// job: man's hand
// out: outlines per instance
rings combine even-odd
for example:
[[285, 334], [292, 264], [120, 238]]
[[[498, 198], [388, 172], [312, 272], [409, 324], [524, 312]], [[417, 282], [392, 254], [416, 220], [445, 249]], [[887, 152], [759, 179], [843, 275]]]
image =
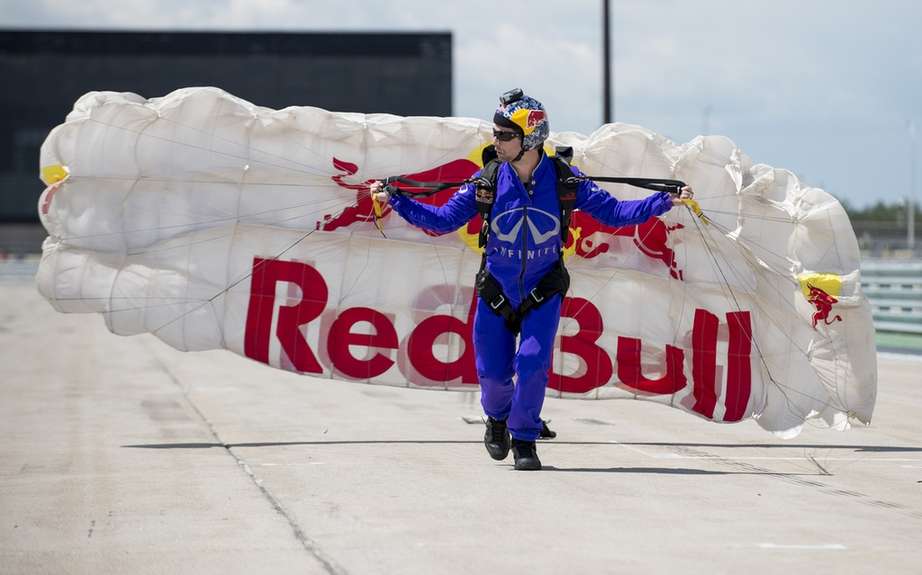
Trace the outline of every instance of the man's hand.
[[677, 206], [682, 204], [682, 200], [687, 199], [693, 199], [694, 193], [690, 186], [684, 186], [681, 190], [679, 195], [672, 198], [672, 202], [673, 206]]
[[380, 204], [385, 205], [388, 203], [389, 197], [389, 193], [384, 190], [384, 183], [381, 181], [376, 181], [371, 184], [369, 188], [372, 199]]

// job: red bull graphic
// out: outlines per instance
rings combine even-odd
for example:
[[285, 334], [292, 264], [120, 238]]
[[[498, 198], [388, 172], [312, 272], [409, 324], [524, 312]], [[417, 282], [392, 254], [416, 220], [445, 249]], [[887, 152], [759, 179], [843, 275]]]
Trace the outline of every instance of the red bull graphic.
[[[349, 183], [345, 181], [346, 177], [355, 175], [359, 169], [358, 165], [334, 157], [332, 160], [334, 168], [344, 173], [330, 177], [339, 187], [356, 191], [356, 200], [354, 205], [349, 206], [337, 214], [328, 214], [316, 223], [316, 230], [331, 231], [341, 228], [346, 228], [359, 222], [374, 222], [375, 216], [373, 204], [368, 188], [376, 180], [370, 179], [360, 183]], [[463, 180], [469, 177], [479, 169], [478, 165], [466, 159], [458, 159], [422, 172], [406, 175], [407, 178], [419, 181], [450, 181]], [[432, 196], [418, 199], [422, 203], [440, 205], [445, 204], [458, 187], [454, 187], [442, 191]], [[385, 217], [393, 210], [388, 206], [384, 206], [381, 217]], [[436, 235], [424, 230], [428, 235]], [[397, 187], [403, 187], [401, 183]]]
[[[373, 205], [369, 190], [369, 186], [375, 181], [369, 180], [356, 184], [351, 184], [344, 181], [345, 176], [351, 176], [357, 173], [359, 168], [356, 164], [344, 161], [334, 157], [332, 161], [334, 168], [344, 173], [330, 177], [339, 187], [356, 191], [356, 199], [354, 205], [349, 206], [337, 214], [328, 214], [323, 216], [322, 220], [316, 223], [316, 229], [326, 231], [332, 231], [340, 228], [344, 228], [360, 222], [373, 222], [375, 218]], [[390, 207], [385, 206], [383, 214], [389, 213]]]
[[63, 182], [56, 182], [46, 188], [43, 192], [40, 203], [40, 210], [41, 214], [46, 215], [48, 214], [54, 196], [62, 186]]
[[[428, 170], [405, 176], [409, 179], [419, 181], [437, 182], [462, 181], [470, 177], [481, 167], [468, 159], [456, 159]], [[431, 196], [417, 198], [417, 201], [438, 206], [445, 204], [458, 189], [458, 187], [451, 187]], [[403, 188], [403, 183], [397, 186]]]
[[546, 119], [546, 113], [541, 110], [529, 110], [526, 123], [526, 128], [533, 129]]
[[63, 185], [64, 181], [68, 179], [70, 173], [68, 168], [58, 163], [53, 165], [45, 166], [41, 168], [41, 179], [47, 186], [43, 192], [40, 199], [40, 211], [42, 215], [47, 215], [55, 195]]
[[589, 215], [576, 210], [571, 217], [571, 238], [567, 247], [575, 247], [575, 255], [587, 259], [592, 259], [615, 248], [616, 244], [610, 240], [616, 236], [630, 237], [632, 242], [644, 256], [662, 262], [666, 267], [673, 278], [683, 280], [683, 270], [678, 267], [674, 251], [671, 247], [669, 239], [671, 232], [685, 227], [681, 224], [669, 225], [659, 217], [652, 217], [643, 224], [614, 227], [603, 224]]
[[824, 325], [830, 325], [836, 321], [842, 321], [842, 317], [837, 314], [830, 321], [829, 317], [834, 304], [838, 303], [838, 299], [834, 297], [822, 289], [818, 287], [808, 284], [807, 286], [809, 290], [808, 302], [812, 304], [817, 310], [812, 317], [813, 328], [815, 329], [819, 321], [823, 321]]
[[[471, 301], [465, 319], [433, 312], [418, 318], [415, 327], [400, 334], [392, 312], [364, 307], [327, 310], [330, 294], [326, 279], [318, 269], [308, 263], [254, 258], [244, 336], [244, 354], [254, 360], [308, 374], [323, 374], [332, 371], [349, 379], [366, 380], [377, 378], [396, 368], [404, 379], [416, 385], [441, 386], [449, 382], [477, 384], [471, 333], [476, 299], [472, 291], [463, 295]], [[562, 317], [575, 319], [579, 331], [559, 337], [559, 351], [578, 357], [585, 368], [572, 375], [558, 373], [552, 365], [549, 387], [565, 392], [582, 393], [609, 384], [616, 373], [615, 383], [627, 390], [649, 396], [676, 393], [692, 385], [682, 404], [706, 418], [715, 419], [716, 406], [723, 403], [722, 421], [738, 421], [747, 415], [752, 383], [751, 360], [752, 324], [748, 310], [726, 313], [726, 358], [719, 364], [720, 319], [708, 310], [696, 309], [687, 349], [668, 344], [665, 350], [666, 366], [659, 378], [645, 375], [641, 352], [645, 342], [638, 338], [618, 336], [616, 350], [606, 350], [598, 344], [606, 330], [600, 310], [586, 299], [566, 297], [562, 309]], [[434, 351], [449, 332], [462, 338], [464, 351], [452, 360]], [[419, 298], [439, 300], [453, 299], [452, 286], [437, 285], [420, 288]], [[277, 283], [292, 283], [298, 287], [276, 302]], [[283, 358], [270, 358], [270, 342], [278, 340]], [[319, 335], [308, 337], [310, 323], [319, 326]], [[371, 332], [355, 329], [359, 323], [372, 326]], [[690, 357], [691, 375], [686, 374], [686, 357]]]

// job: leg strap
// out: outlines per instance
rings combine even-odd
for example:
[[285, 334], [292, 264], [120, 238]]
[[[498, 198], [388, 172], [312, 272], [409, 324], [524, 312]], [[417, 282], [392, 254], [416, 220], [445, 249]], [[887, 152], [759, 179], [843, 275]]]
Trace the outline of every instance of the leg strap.
[[512, 306], [508, 298], [503, 292], [499, 283], [487, 270], [485, 265], [477, 275], [476, 286], [479, 297], [487, 304], [493, 312], [505, 319], [506, 327], [515, 333], [519, 332], [522, 320], [531, 310], [540, 306], [548, 299], [557, 293], [565, 294], [569, 287], [570, 279], [564, 265], [560, 262], [549, 271], [528, 294], [517, 310]]

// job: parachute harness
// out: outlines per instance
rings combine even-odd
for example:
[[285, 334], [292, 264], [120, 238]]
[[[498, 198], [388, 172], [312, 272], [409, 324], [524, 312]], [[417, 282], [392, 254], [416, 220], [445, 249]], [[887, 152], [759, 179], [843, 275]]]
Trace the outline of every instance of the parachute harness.
[[[493, 192], [494, 183], [488, 179], [481, 176], [460, 181], [446, 182], [423, 182], [400, 176], [395, 176], [380, 180], [384, 185], [383, 192], [394, 195], [404, 195], [415, 198], [420, 197], [429, 197], [445, 190], [471, 184], [490, 193]], [[616, 177], [581, 175], [574, 175], [564, 179], [564, 183], [574, 187], [583, 181], [591, 181], [623, 184], [659, 192], [666, 192], [674, 196], [678, 196], [687, 184], [679, 180], [650, 178]], [[372, 198], [376, 227], [383, 233], [383, 227], [380, 221], [383, 216], [384, 205]], [[710, 221], [704, 215], [698, 203], [690, 198], [681, 200], [694, 213], [706, 223]], [[405, 184], [406, 187], [397, 187], [396, 183]]]
[[[484, 250], [475, 284], [477, 293], [493, 312], [503, 318], [509, 330], [518, 334], [524, 317], [557, 294], [566, 294], [569, 289], [570, 279], [565, 267], [561, 250], [558, 264], [546, 274], [528, 294], [517, 308], [513, 306], [499, 283], [487, 269], [486, 251]], [[406, 195], [412, 197], [427, 197], [447, 189], [469, 184], [475, 185], [478, 212], [483, 222], [477, 243], [481, 249], [486, 247], [490, 228], [498, 170], [501, 165], [492, 146], [488, 146], [482, 153], [483, 168], [478, 176], [455, 182], [422, 182], [399, 176], [387, 178], [382, 181], [386, 193]], [[550, 158], [554, 165], [557, 178], [557, 193], [560, 209], [561, 246], [568, 242], [570, 217], [575, 205], [578, 185], [583, 181], [594, 180], [627, 184], [660, 192], [665, 191], [674, 196], [679, 194], [685, 183], [678, 180], [643, 178], [605, 177], [587, 176], [574, 174], [569, 163], [573, 155], [572, 147], [558, 147], [554, 156]], [[386, 239], [380, 219], [384, 212], [384, 206], [372, 197], [375, 225]], [[402, 183], [414, 189], [413, 191], [400, 188], [394, 183]]]

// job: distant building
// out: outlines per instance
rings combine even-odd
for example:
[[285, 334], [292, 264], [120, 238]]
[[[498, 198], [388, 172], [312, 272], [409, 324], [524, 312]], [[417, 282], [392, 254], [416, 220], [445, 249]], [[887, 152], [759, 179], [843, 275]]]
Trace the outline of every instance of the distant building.
[[36, 204], [43, 187], [38, 178], [39, 149], [50, 129], [62, 122], [76, 100], [88, 91], [128, 91], [150, 98], [162, 96], [176, 89], [191, 86], [216, 86], [263, 107], [280, 108], [296, 105], [310, 105], [338, 111], [394, 113], [400, 115], [452, 115], [452, 66], [451, 33], [361, 33], [117, 32], [0, 30], [0, 76], [4, 85], [0, 95], [0, 222], [37, 222]]

